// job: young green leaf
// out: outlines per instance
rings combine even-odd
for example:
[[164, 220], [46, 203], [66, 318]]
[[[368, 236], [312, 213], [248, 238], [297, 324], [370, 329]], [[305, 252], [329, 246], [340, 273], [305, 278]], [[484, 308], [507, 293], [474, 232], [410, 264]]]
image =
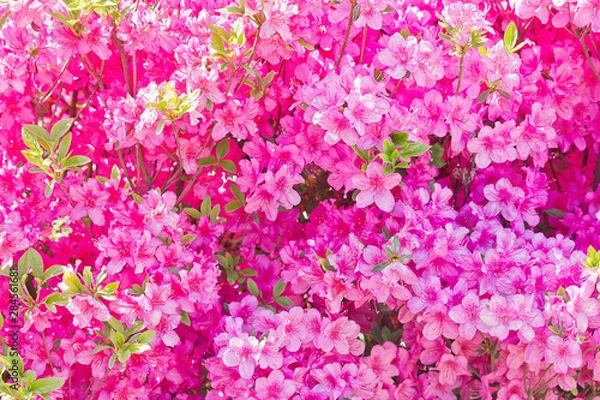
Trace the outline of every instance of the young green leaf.
[[65, 119], [57, 122], [53, 127], [51, 131], [51, 141], [55, 142], [68, 132], [70, 130], [74, 120], [73, 118], [68, 118], [70, 119]]
[[18, 267], [19, 277], [27, 273], [31, 266], [33, 274], [36, 278], [42, 278], [43, 268], [43, 261], [41, 255], [34, 248], [30, 248], [22, 255], [18, 262]]
[[281, 280], [279, 280], [274, 287], [273, 292], [273, 297], [276, 298], [280, 297], [287, 285], [287, 283], [286, 283]]
[[511, 53], [514, 48], [516, 44], [518, 34], [517, 29], [515, 24], [512, 20], [506, 29], [504, 33], [504, 44], [505, 48], [508, 53]]
[[249, 278], [246, 283], [247, 285], [247, 287], [250, 293], [256, 297], [260, 297], [260, 290], [259, 290], [257, 285], [253, 279], [251, 278]]
[[42, 394], [48, 393], [56, 390], [62, 387], [65, 382], [65, 378], [42, 378], [32, 382], [28, 384], [28, 390], [33, 393]]
[[75, 168], [81, 166], [82, 166], [91, 162], [91, 159], [85, 156], [75, 156], [68, 158], [63, 165], [64, 168]]
[[214, 157], [210, 156], [209, 157], [205, 157], [200, 159], [198, 162], [198, 166], [210, 166], [215, 164], [217, 160]]
[[227, 172], [234, 174], [238, 173], [237, 172], [237, 169], [233, 161], [229, 160], [222, 160], [220, 163], [221, 168]]
[[230, 143], [228, 139], [224, 139], [219, 142], [216, 147], [216, 152], [217, 160], [220, 161], [228, 154], [230, 147]]

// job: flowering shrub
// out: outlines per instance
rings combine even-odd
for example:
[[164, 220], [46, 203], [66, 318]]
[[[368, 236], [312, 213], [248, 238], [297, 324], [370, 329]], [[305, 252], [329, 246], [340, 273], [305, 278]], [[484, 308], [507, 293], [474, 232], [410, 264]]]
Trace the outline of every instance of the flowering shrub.
[[600, 4], [594, 0], [518, 1], [267, 0], [259, 1], [20, 0], [0, 2], [0, 158], [0, 254], [1, 396], [7, 399], [254, 399], [258, 400], [393, 399], [592, 399], [600, 397], [600, 322], [598, 233], [600, 229]]

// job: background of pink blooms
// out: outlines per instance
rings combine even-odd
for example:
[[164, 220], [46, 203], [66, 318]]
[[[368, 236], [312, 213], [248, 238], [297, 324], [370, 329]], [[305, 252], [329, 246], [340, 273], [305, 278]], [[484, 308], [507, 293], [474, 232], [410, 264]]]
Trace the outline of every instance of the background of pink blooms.
[[[273, 400], [380, 399], [593, 399], [600, 395], [600, 308], [598, 288], [600, 213], [600, 4], [597, 0], [511, 1], [278, 0], [252, 1], [17, 0], [0, 2], [0, 261], [2, 268], [0, 306], [3, 316], [0, 394], [19, 399], [239, 399]], [[10, 266], [18, 265], [20, 298], [20, 390], [11, 389], [6, 374], [9, 365]]]

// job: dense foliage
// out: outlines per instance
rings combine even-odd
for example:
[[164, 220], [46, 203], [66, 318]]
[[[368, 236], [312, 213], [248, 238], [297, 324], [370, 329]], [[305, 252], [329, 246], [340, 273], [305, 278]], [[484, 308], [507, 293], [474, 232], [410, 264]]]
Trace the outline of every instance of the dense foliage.
[[237, 0], [13, 0], [0, 2], [0, 189], [0, 308], [3, 318], [0, 392], [6, 399], [253, 399], [257, 400], [394, 399], [592, 399], [600, 395], [600, 307], [598, 286], [600, 214], [600, 3], [596, 0], [444, 0]]

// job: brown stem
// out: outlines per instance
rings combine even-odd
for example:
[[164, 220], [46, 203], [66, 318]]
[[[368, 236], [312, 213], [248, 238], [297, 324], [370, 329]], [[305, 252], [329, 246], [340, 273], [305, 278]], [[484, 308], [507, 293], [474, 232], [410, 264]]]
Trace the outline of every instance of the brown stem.
[[368, 25], [367, 27], [366, 23], [363, 29], [363, 35], [362, 39], [361, 48], [359, 59], [359, 64], [362, 64], [365, 50], [366, 45], [367, 31]]
[[70, 57], [64, 64], [59, 73], [59, 75], [53, 85], [48, 91], [42, 98], [40, 102], [42, 104], [46, 102], [50, 97], [54, 91], [61, 81], [62, 76], [68, 67], [71, 61]]
[[52, 362], [50, 353], [47, 342], [46, 337], [44, 332], [42, 330], [41, 335], [47, 356], [48, 362], [50, 367], [52, 371], [54, 371], [54, 367]]
[[118, 158], [119, 160], [125, 176], [132, 190], [135, 191], [135, 187], [133, 183], [130, 175], [125, 163], [123, 154], [122, 150], [118, 147], [117, 152]]
[[464, 60], [465, 52], [463, 51], [461, 51], [459, 66], [459, 72], [457, 85], [456, 94], [457, 95], [459, 94], [461, 86], [463, 75]]
[[356, 0], [350, 0], [351, 5], [347, 27], [343, 43], [339, 53], [338, 58], [336, 63], [336, 67], [339, 67], [340, 64], [348, 42], [353, 21], [354, 13], [356, 5]]

